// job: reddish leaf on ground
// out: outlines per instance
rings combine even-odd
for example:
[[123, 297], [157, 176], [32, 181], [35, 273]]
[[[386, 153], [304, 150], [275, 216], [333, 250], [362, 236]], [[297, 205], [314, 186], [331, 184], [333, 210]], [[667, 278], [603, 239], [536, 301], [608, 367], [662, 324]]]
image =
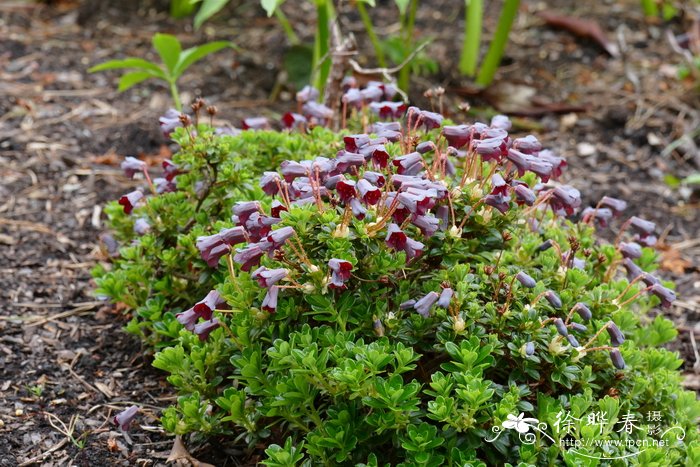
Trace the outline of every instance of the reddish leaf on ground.
[[613, 57], [619, 57], [619, 49], [616, 43], [609, 40], [606, 34], [596, 21], [563, 15], [552, 12], [545, 11], [538, 14], [549, 26], [566, 30], [577, 36], [590, 39], [600, 45], [607, 53]]

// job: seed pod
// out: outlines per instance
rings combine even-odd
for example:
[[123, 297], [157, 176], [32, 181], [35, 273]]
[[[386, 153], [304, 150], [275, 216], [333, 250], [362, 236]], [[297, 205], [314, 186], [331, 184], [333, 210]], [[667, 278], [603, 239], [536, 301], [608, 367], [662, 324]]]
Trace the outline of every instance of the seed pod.
[[554, 320], [554, 324], [557, 330], [557, 331], [561, 336], [566, 337], [568, 336], [568, 331], [566, 326], [561, 318], [557, 318]]
[[606, 329], [611, 339], [611, 344], [616, 347], [623, 344], [625, 340], [623, 333], [619, 329], [613, 321], [609, 321], [606, 326]]
[[625, 367], [625, 363], [623, 358], [619, 350], [620, 349], [615, 348], [610, 351], [610, 357], [613, 364], [617, 369], [623, 370]]

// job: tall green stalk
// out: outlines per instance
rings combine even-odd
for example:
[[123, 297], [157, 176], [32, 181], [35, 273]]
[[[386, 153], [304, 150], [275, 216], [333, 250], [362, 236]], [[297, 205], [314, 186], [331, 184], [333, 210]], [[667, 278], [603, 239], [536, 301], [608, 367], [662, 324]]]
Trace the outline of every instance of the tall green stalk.
[[275, 16], [279, 22], [283, 29], [291, 45], [299, 45], [301, 42], [290, 23], [286, 16], [280, 8], [276, 8], [274, 12]]
[[483, 13], [483, 0], [465, 0], [466, 4], [465, 9], [465, 26], [463, 47], [459, 65], [459, 69], [462, 74], [471, 77], [475, 75], [477, 67], [479, 50], [480, 49]]
[[510, 31], [518, 11], [520, 0], [505, 0], [494, 37], [487, 52], [476, 79], [476, 83], [481, 86], [487, 86], [492, 82], [501, 60], [507, 44]]
[[[413, 44], [413, 36], [416, 16], [418, 5], [418, 0], [411, 0], [408, 16], [402, 18], [402, 31], [405, 43], [406, 44]], [[411, 64], [407, 63], [399, 72], [398, 83], [399, 88], [408, 92], [410, 82]], [[410, 53], [412, 47], [409, 46], [407, 49]]]
[[641, 4], [645, 17], [658, 17], [659, 13], [659, 9], [656, 0], [641, 0]]
[[330, 30], [329, 25], [333, 10], [329, 0], [316, 0], [317, 20], [317, 27], [315, 39], [313, 59], [313, 64], [315, 72], [315, 78], [314, 82], [315, 86], [320, 92], [322, 97], [324, 87], [330, 72], [331, 65], [331, 61], [328, 55], [330, 44], [329, 46]]
[[386, 61], [384, 53], [378, 38], [374, 30], [371, 19], [362, 1], [358, 1], [356, 5], [362, 21], [369, 38], [373, 46], [379, 67], [386, 68]]

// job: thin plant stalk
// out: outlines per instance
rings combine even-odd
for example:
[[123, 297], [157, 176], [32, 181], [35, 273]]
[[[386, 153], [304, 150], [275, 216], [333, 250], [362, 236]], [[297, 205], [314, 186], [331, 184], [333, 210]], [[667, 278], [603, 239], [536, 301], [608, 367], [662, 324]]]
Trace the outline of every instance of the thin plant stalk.
[[487, 52], [476, 79], [476, 83], [481, 86], [487, 86], [493, 81], [496, 71], [500, 63], [507, 44], [510, 31], [518, 11], [520, 0], [505, 0], [494, 37]]
[[371, 19], [363, 2], [357, 2], [357, 9], [366, 31], [374, 49], [378, 65], [383, 68], [386, 68], [386, 59], [382, 47], [373, 27]]
[[274, 13], [276, 17], [283, 29], [291, 45], [299, 45], [301, 42], [283, 11], [279, 8], [276, 8]]
[[659, 13], [658, 5], [655, 0], [641, 0], [641, 4], [645, 17], [658, 17]]
[[464, 75], [471, 77], [475, 75], [477, 67], [479, 50], [481, 43], [481, 37], [483, 14], [483, 0], [467, 0], [467, 5], [465, 9], [465, 27], [463, 47], [459, 66], [460, 72]]
[[[404, 40], [406, 44], [413, 44], [413, 36], [416, 16], [418, 5], [418, 0], [411, 0], [408, 15], [407, 17], [402, 18]], [[403, 90], [409, 90], [411, 67], [410, 62], [405, 64], [399, 72], [398, 83], [399, 88]]]
[[169, 84], [170, 92], [173, 99], [174, 105], [176, 110], [180, 112], [182, 112], [182, 105], [181, 100], [179, 95], [179, 91], [175, 80], [173, 80], [169, 82]]
[[316, 87], [321, 94], [321, 98], [323, 98], [324, 87], [330, 72], [331, 61], [328, 55], [330, 45], [329, 44], [330, 35], [329, 26], [332, 14], [332, 7], [329, 0], [317, 0], [316, 4], [317, 14], [317, 27], [314, 48], [314, 53], [313, 68], [316, 74], [314, 82]]

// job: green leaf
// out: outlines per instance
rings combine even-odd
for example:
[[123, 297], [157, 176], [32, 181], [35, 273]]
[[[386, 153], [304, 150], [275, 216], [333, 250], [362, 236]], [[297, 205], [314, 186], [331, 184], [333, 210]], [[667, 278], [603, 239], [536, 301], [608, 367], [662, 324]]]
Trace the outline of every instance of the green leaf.
[[146, 71], [135, 71], [129, 72], [121, 76], [118, 87], [118, 91], [121, 92], [125, 91], [135, 85], [146, 80], [154, 77], [150, 72]]
[[266, 11], [268, 17], [271, 17], [279, 7], [283, 4], [285, 0], [260, 0], [261, 7]]
[[177, 19], [186, 17], [190, 15], [194, 11], [195, 5], [202, 0], [171, 0], [170, 7], [170, 16]]
[[146, 60], [138, 58], [126, 58], [128, 59], [116, 60], [111, 60], [92, 67], [87, 71], [91, 73], [102, 71], [120, 69], [137, 68], [145, 71], [147, 70], [152, 72], [154, 76], [165, 78], [165, 75], [163, 71], [158, 65]]
[[399, 10], [401, 15], [405, 15], [409, 4], [411, 0], [395, 0], [395, 4], [396, 4]]
[[199, 10], [195, 16], [194, 23], [195, 29], [199, 29], [200, 26], [207, 20], [222, 9], [228, 2], [228, 0], [204, 0]]
[[208, 55], [227, 47], [235, 47], [234, 43], [227, 41], [216, 41], [199, 46], [190, 48], [187, 49], [180, 54], [178, 61], [171, 73], [174, 79], [179, 78], [186, 69], [196, 62]]
[[685, 177], [682, 181], [682, 183], [688, 185], [696, 185], [700, 184], [700, 173], [695, 173]]
[[[375, 0], [359, 0], [357, 1], [368, 5], [371, 7], [375, 7], [376, 5], [376, 4]], [[398, 2], [397, 3], [398, 5]]]
[[153, 37], [152, 41], [154, 46], [166, 67], [170, 75], [174, 75], [173, 71], [178, 62], [181, 52], [181, 45], [179, 41], [175, 36], [168, 34], [156, 33]]

